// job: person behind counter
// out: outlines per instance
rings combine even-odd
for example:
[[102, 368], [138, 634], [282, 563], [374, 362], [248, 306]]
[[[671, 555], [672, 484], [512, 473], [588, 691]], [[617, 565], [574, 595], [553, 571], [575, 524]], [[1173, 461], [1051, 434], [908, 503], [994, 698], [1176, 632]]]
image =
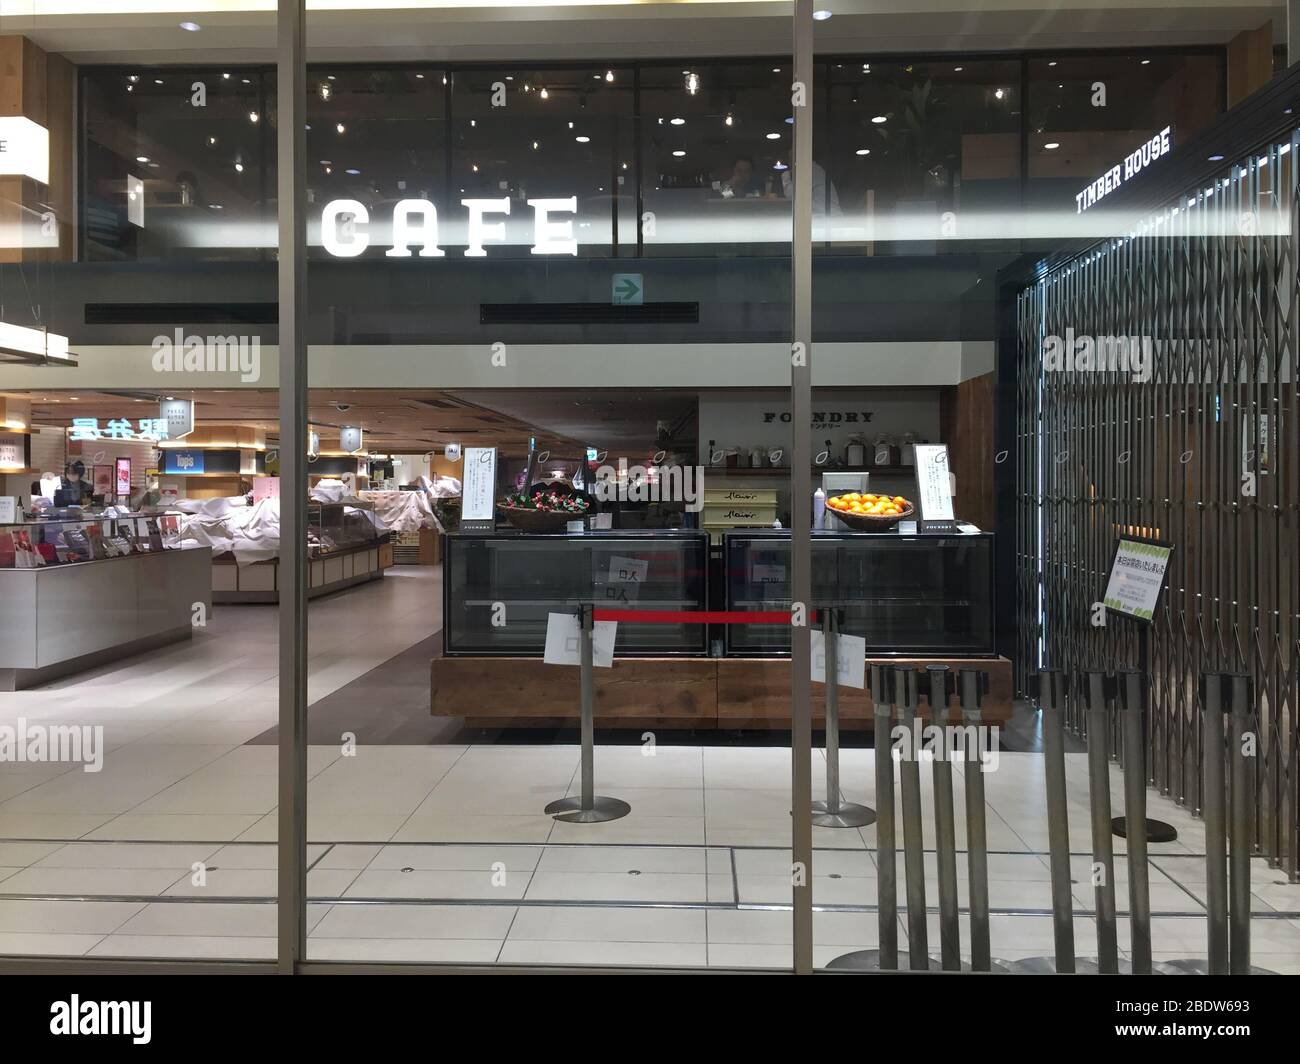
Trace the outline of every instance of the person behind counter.
[[85, 480], [85, 467], [82, 461], [76, 460], [66, 465], [65, 472], [55, 493], [54, 504], [58, 507], [87, 505], [91, 501], [92, 488], [89, 482]]

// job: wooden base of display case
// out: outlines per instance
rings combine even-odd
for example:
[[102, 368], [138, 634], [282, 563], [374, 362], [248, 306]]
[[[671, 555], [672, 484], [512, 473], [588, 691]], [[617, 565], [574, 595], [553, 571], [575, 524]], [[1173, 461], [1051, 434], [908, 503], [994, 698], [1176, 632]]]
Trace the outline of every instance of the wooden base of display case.
[[[388, 541], [341, 549], [308, 561], [309, 598], [314, 598], [382, 578], [386, 569], [393, 565], [392, 545]], [[214, 555], [212, 566], [212, 600], [218, 604], [258, 604], [279, 603], [279, 572], [278, 559], [271, 559], [244, 566], [237, 566], [233, 553]]]
[[[610, 669], [594, 669], [596, 726], [602, 727], [662, 727], [704, 729], [789, 729], [790, 661], [776, 658], [618, 658]], [[431, 713], [436, 716], [458, 716], [474, 727], [549, 727], [578, 721], [580, 671], [577, 667], [548, 665], [536, 657], [437, 657], [431, 663]], [[982, 706], [986, 723], [1010, 719], [1012, 700], [1011, 666], [1007, 658], [937, 659], [889, 659], [885, 664], [945, 664], [954, 669], [970, 665], [990, 672], [990, 688]], [[871, 730], [874, 712], [869, 691], [840, 688], [841, 729], [851, 731]], [[824, 722], [824, 687], [813, 683], [812, 706], [814, 722]], [[928, 716], [924, 703], [920, 715]]]

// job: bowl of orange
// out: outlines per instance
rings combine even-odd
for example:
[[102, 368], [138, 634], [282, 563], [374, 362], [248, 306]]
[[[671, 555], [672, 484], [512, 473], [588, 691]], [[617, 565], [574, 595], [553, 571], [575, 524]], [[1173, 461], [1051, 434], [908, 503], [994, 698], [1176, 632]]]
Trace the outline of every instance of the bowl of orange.
[[913, 504], [903, 496], [893, 496], [882, 493], [865, 493], [852, 492], [830, 497], [826, 504], [828, 512], [832, 513], [850, 527], [858, 531], [877, 532], [889, 531], [900, 521], [911, 517], [915, 511]]

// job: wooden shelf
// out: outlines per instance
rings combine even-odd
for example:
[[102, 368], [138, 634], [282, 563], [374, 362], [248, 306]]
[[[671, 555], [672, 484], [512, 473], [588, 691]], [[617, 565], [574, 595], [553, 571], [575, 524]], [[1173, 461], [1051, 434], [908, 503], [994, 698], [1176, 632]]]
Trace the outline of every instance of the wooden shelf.
[[[875, 466], [859, 469], [853, 469], [829, 467], [814, 467], [811, 472], [815, 476], [824, 473], [845, 473], [849, 474], [862, 473], [886, 476], [915, 475], [915, 466]], [[730, 476], [790, 476], [792, 472], [791, 467], [731, 468], [715, 466], [704, 466], [706, 474]]]

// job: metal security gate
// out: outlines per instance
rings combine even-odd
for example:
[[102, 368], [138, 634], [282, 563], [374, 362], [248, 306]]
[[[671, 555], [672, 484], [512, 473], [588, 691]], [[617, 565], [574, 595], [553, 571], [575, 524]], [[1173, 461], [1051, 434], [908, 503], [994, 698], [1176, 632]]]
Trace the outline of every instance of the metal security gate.
[[[1175, 544], [1166, 592], [1149, 641], [1152, 700], [1148, 738], [1149, 780], [1160, 792], [1199, 812], [1202, 800], [1196, 682], [1204, 670], [1245, 671], [1254, 678], [1258, 743], [1255, 831], [1256, 849], [1297, 879], [1299, 774], [1297, 767], [1300, 601], [1298, 498], [1300, 487], [1300, 408], [1297, 404], [1300, 298], [1296, 274], [1299, 128], [1219, 170], [1219, 176], [1185, 191], [1123, 234], [1105, 239], [1046, 271], [1019, 295], [1017, 390], [1017, 687], [1029, 692], [1028, 674], [1042, 666], [1077, 671], [1140, 665], [1136, 629], [1098, 609], [1117, 535], [1123, 532], [1162, 539]], [[1062, 366], [1055, 340], [1072, 351], [1092, 352], [1082, 366]], [[1067, 724], [1083, 735], [1083, 713], [1075, 709]]]

